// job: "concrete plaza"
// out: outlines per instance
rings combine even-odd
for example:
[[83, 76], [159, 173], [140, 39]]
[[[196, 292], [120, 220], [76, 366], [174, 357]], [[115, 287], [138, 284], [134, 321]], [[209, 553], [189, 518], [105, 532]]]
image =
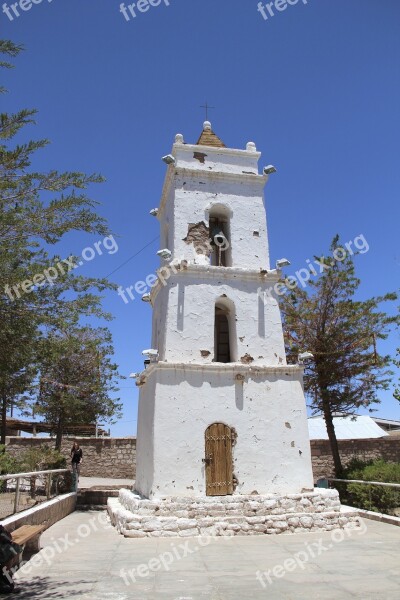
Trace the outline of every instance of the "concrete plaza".
[[14, 577], [20, 590], [19, 598], [29, 600], [81, 599], [86, 600], [306, 600], [343, 600], [358, 598], [364, 600], [392, 600], [400, 598], [400, 528], [364, 519], [362, 530], [287, 535], [204, 538], [176, 538], [126, 539], [108, 524], [105, 512], [83, 512], [77, 511], [47, 530], [41, 537], [42, 550], [29, 561]]

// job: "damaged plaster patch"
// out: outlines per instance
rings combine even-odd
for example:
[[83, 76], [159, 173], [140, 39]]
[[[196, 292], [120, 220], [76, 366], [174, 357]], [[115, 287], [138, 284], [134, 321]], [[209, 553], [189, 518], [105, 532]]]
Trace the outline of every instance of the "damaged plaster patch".
[[285, 427], [289, 429], [291, 429], [291, 426], [289, 422], [285, 422]]
[[205, 163], [205, 159], [207, 156], [207, 154], [198, 152], [195, 152], [193, 156], [193, 158], [199, 160], [199, 162], [203, 164]]
[[247, 353], [245, 355], [241, 357], [240, 361], [245, 364], [248, 364], [254, 361], [254, 358]]
[[210, 243], [209, 233], [209, 229], [205, 223], [202, 221], [198, 223], [189, 223], [187, 236], [182, 240], [187, 244], [193, 243], [197, 254], [203, 254], [206, 249], [208, 257], [211, 254], [212, 250]]
[[238, 434], [236, 428], [232, 427], [231, 430], [231, 434], [232, 446], [235, 446], [237, 442]]
[[211, 352], [207, 350], [201, 350], [200, 353], [201, 351], [201, 356], [205, 358], [209, 356], [210, 356]]

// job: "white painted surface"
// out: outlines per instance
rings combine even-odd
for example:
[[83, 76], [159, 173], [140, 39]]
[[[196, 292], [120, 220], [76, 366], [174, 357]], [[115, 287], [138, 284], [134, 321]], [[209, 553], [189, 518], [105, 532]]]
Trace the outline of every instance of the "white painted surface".
[[[239, 482], [236, 494], [250, 494], [256, 490], [259, 494], [278, 493], [294, 493], [313, 488], [310, 451], [300, 370], [292, 368], [258, 369], [236, 364], [207, 366], [160, 364], [151, 366], [147, 376], [147, 383], [141, 388], [138, 437], [136, 489], [146, 497], [156, 497], [162, 495], [205, 496], [205, 470], [202, 460], [205, 456], [205, 429], [214, 422], [222, 422], [237, 430], [237, 442], [234, 448], [234, 472]], [[245, 375], [244, 384], [234, 380], [237, 373]]]
[[[247, 277], [248, 273], [219, 267], [201, 267], [196, 265], [171, 276], [166, 287], [161, 286], [154, 300], [153, 332], [152, 347], [158, 348], [160, 359], [170, 362], [209, 363], [214, 359], [214, 309], [216, 301], [224, 295], [234, 304], [236, 316], [236, 327], [235, 354], [239, 361], [246, 353], [252, 357], [252, 364], [263, 365], [285, 365], [286, 361], [283, 339], [281, 319], [278, 303], [273, 288], [277, 278], [261, 278], [257, 273], [253, 278]], [[209, 357], [203, 357], [200, 351], [210, 351]]]
[[[208, 226], [210, 210], [219, 206], [230, 216], [230, 236], [232, 259], [232, 266], [255, 270], [269, 268], [269, 255], [263, 189], [269, 177], [258, 174], [258, 161], [260, 153], [248, 150], [221, 149], [188, 145], [174, 144], [172, 152], [176, 159], [176, 164], [168, 168], [158, 215], [161, 225], [161, 247], [169, 248], [173, 254], [173, 259], [185, 259], [193, 261], [198, 257], [192, 243], [188, 245], [183, 239], [187, 237], [189, 223], [203, 222]], [[204, 155], [204, 164], [194, 157], [199, 154]]]
[[[169, 496], [205, 496], [205, 431], [211, 423], [222, 422], [236, 429], [238, 439], [234, 449], [234, 473], [239, 481], [235, 494], [299, 493], [304, 489], [313, 489], [313, 481], [301, 368], [286, 366], [281, 318], [274, 288], [279, 275], [269, 270], [269, 255], [263, 190], [268, 178], [258, 174], [258, 154], [253, 143], [245, 151], [186, 145], [178, 137], [172, 151], [177, 164], [168, 168], [158, 215], [161, 227], [161, 247], [171, 249], [173, 272], [164, 268], [160, 275], [164, 280], [152, 290], [153, 318], [152, 346], [159, 351], [159, 363], [151, 365], [141, 378], [138, 427], [136, 488], [145, 497]], [[208, 257], [200, 256], [192, 243], [184, 242], [190, 224], [209, 223], [209, 213], [216, 206], [229, 217], [232, 266], [227, 268], [210, 266]], [[222, 299], [232, 307], [231, 331], [236, 333], [232, 342], [233, 364], [214, 363], [214, 326], [215, 304]], [[244, 376], [243, 384], [234, 379], [237, 374]]]

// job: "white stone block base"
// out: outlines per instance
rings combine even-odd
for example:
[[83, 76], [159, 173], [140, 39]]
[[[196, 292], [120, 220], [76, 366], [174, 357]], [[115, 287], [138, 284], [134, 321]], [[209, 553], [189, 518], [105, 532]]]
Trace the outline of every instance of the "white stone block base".
[[112, 523], [123, 536], [135, 538], [157, 537], [223, 536], [236, 535], [256, 535], [313, 531], [328, 531], [339, 528], [358, 527], [360, 519], [358, 513], [354, 509], [346, 510], [341, 506], [337, 490], [321, 490], [299, 494], [292, 494], [284, 496], [272, 495], [231, 496], [198, 498], [166, 497], [155, 500], [145, 499], [126, 489], [120, 489], [119, 498], [108, 498], [108, 510]]

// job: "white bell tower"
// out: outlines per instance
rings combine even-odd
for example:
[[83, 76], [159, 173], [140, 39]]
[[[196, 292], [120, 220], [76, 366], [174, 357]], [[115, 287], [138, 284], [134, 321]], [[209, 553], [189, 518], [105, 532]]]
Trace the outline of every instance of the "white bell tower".
[[138, 426], [136, 491], [147, 498], [224, 496], [235, 495], [296, 494], [314, 489], [301, 366], [287, 365], [279, 306], [274, 288], [280, 277], [279, 271], [270, 268], [267, 230], [263, 191], [269, 175], [259, 174], [258, 163], [260, 156], [254, 143], [249, 142], [245, 150], [227, 148], [212, 130], [210, 122], [205, 122], [199, 141], [194, 145], [184, 143], [183, 135], [177, 135], [171, 153], [165, 160], [169, 163], [158, 213], [161, 230], [162, 265], [151, 293], [153, 316], [152, 346], [158, 353], [138, 379], [140, 394]]

